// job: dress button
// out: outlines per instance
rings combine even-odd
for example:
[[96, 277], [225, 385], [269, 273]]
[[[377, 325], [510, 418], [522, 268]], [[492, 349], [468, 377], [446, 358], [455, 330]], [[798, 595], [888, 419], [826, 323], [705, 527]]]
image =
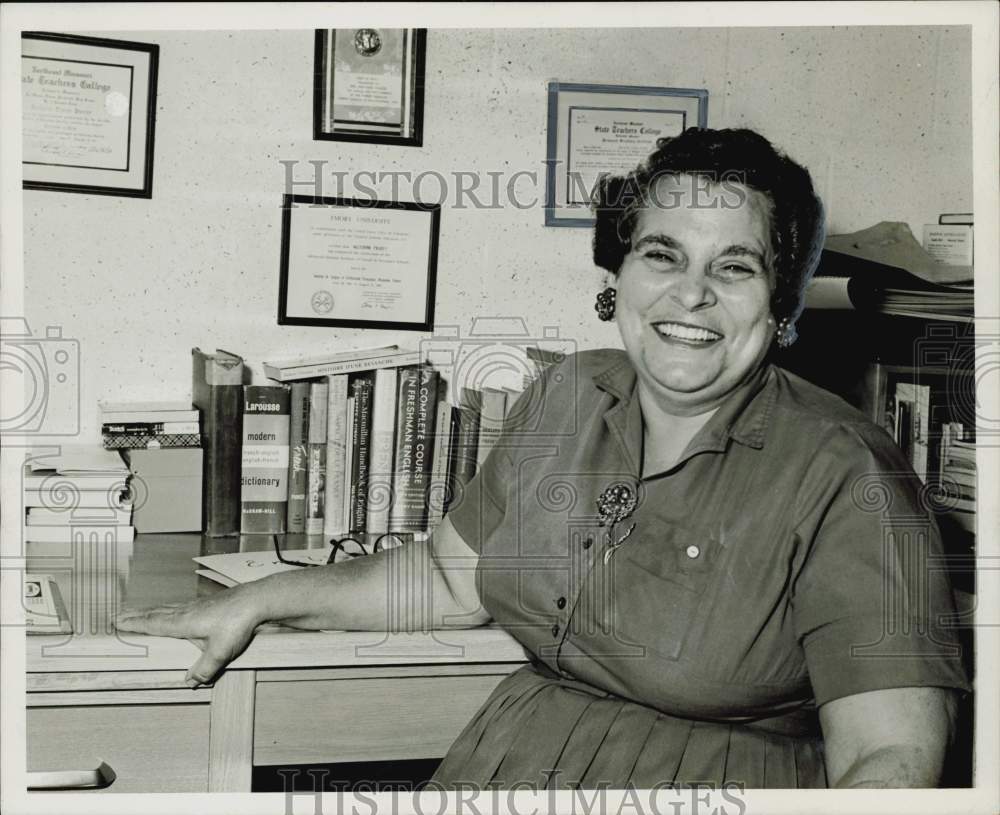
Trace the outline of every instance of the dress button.
[[565, 597], [562, 596], [557, 599], [556, 604], [559, 609], [564, 609], [567, 601]]
[[689, 545], [686, 549], [686, 555], [690, 558], [697, 558], [700, 554], [700, 550], [698, 546], [694, 545]]
[[558, 624], [554, 624], [551, 629], [553, 637], [557, 637], [559, 634], [559, 626]]

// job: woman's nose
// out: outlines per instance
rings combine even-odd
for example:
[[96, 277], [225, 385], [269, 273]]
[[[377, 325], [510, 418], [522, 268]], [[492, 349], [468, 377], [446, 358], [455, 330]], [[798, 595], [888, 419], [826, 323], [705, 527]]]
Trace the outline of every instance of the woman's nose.
[[679, 305], [688, 311], [695, 311], [712, 305], [715, 301], [715, 296], [704, 273], [689, 270], [673, 281], [668, 295]]

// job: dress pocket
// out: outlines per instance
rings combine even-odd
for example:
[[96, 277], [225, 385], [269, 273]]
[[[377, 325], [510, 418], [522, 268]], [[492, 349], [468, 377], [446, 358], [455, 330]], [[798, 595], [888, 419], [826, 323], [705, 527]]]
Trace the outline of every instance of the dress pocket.
[[682, 655], [689, 632], [695, 627], [704, 605], [720, 554], [719, 542], [705, 531], [691, 527], [659, 522], [651, 525], [644, 534], [635, 533], [636, 539], [624, 545], [611, 559], [616, 562], [614, 580], [616, 621], [622, 634], [630, 641], [640, 643], [662, 657], [677, 659]]

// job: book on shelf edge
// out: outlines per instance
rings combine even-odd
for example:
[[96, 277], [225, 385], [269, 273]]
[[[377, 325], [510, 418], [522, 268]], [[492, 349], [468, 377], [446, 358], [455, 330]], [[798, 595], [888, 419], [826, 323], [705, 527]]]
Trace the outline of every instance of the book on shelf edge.
[[421, 361], [422, 352], [405, 349], [400, 349], [381, 356], [311, 365], [281, 370], [274, 369], [270, 378], [283, 382], [347, 373], [355, 373], [389, 367], [399, 367], [417, 364]]
[[197, 448], [202, 446], [202, 438], [199, 433], [181, 434], [149, 434], [145, 435], [131, 434], [107, 434], [102, 434], [102, 444], [105, 449], [112, 450], [173, 448]]
[[383, 368], [375, 371], [371, 441], [371, 457], [366, 528], [369, 533], [384, 533], [389, 531], [390, 508], [393, 502], [394, 490], [394, 446], [397, 415], [397, 394], [399, 374], [408, 369]]
[[481, 467], [488, 455], [499, 439], [502, 429], [507, 408], [508, 394], [505, 390], [488, 387], [484, 387], [479, 391], [480, 407], [480, 415], [479, 434], [477, 454], [477, 466]]
[[398, 350], [398, 346], [394, 345], [364, 349], [355, 349], [268, 362], [263, 362], [264, 374], [269, 378], [277, 378], [274, 374], [293, 369], [348, 361], [361, 360], [384, 356], [394, 353]]
[[347, 443], [351, 428], [352, 417], [348, 411], [348, 375], [332, 375], [328, 379], [327, 412], [327, 452], [323, 534], [329, 537], [343, 535], [347, 530], [345, 507], [345, 488], [350, 477], [349, 462], [347, 458]]
[[368, 482], [370, 470], [371, 408], [374, 386], [374, 371], [363, 371], [352, 377], [350, 383], [350, 391], [354, 399], [354, 413], [352, 421], [352, 455], [350, 484], [351, 506], [349, 529], [351, 533], [365, 532], [367, 524], [367, 502]]
[[290, 394], [287, 386], [245, 385], [244, 390], [243, 419], [243, 441], [241, 454], [241, 534], [284, 534], [287, 515], [290, 406]]
[[110, 526], [127, 526], [131, 524], [132, 508], [129, 503], [121, 506], [96, 508], [53, 508], [33, 506], [26, 509], [26, 525], [33, 526], [37, 525], [48, 526], [65, 526], [77, 524], [104, 524]]
[[112, 537], [116, 542], [125, 543], [133, 542], [135, 534], [135, 526], [125, 525], [94, 523], [83, 523], [77, 522], [68, 524], [32, 524], [24, 527], [23, 537], [24, 543], [70, 543], [76, 541], [88, 541], [96, 534], [100, 539], [107, 540]]
[[196, 434], [200, 432], [199, 421], [187, 422], [144, 422], [106, 423], [102, 424], [101, 431], [106, 434], [126, 434], [149, 435], [174, 434]]
[[438, 394], [437, 413], [433, 438], [433, 459], [430, 484], [428, 495], [428, 514], [427, 525], [428, 529], [435, 528], [442, 521], [449, 494], [449, 466], [451, 462], [451, 448], [454, 438], [453, 428], [455, 421], [453, 406], [446, 401], [446, 388], [440, 388]]
[[453, 455], [453, 471], [456, 490], [452, 492], [452, 499], [456, 496], [459, 485], [463, 486], [473, 479], [477, 471], [479, 426], [480, 418], [478, 404], [475, 400], [470, 401], [463, 392], [462, 404], [458, 408], [458, 428]]
[[397, 417], [397, 432], [394, 469], [396, 486], [389, 521], [390, 531], [423, 531], [427, 524], [427, 499], [433, 455], [432, 436], [436, 414], [436, 405], [439, 388], [439, 373], [430, 365], [424, 365], [400, 370]]
[[288, 502], [286, 528], [287, 533], [300, 534], [305, 532], [307, 479], [308, 471], [308, 439], [310, 382], [292, 382], [290, 395]]
[[200, 414], [201, 444], [204, 449], [203, 482], [203, 520], [205, 533], [212, 537], [239, 534], [241, 522], [241, 451], [243, 439], [242, 421], [244, 362], [239, 356], [220, 350], [209, 354], [195, 347], [192, 351], [193, 372], [192, 401]]
[[310, 394], [310, 411], [308, 431], [308, 440], [309, 450], [305, 530], [307, 534], [322, 534], [324, 526], [327, 437], [328, 382], [325, 380], [311, 383]]

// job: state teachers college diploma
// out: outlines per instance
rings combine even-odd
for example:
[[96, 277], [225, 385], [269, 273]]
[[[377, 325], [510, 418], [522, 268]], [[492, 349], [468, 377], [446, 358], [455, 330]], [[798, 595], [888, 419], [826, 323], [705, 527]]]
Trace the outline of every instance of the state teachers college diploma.
[[433, 222], [429, 212], [420, 210], [347, 206], [326, 206], [319, 208], [297, 205], [289, 226], [288, 267], [286, 315], [290, 318], [419, 323], [425, 320]]

